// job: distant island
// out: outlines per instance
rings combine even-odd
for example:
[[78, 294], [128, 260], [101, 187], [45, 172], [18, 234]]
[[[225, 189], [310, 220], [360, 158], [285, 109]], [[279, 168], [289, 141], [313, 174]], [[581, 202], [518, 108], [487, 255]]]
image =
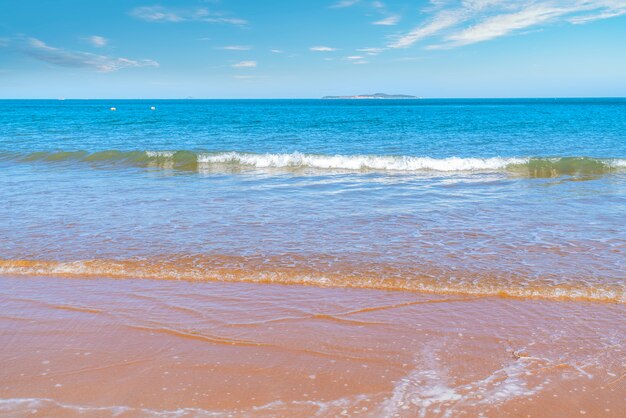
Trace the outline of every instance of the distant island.
[[377, 93], [373, 94], [368, 94], [348, 96], [325, 96], [321, 99], [419, 99], [419, 97], [409, 95], [397, 94], [392, 95], [383, 93]]

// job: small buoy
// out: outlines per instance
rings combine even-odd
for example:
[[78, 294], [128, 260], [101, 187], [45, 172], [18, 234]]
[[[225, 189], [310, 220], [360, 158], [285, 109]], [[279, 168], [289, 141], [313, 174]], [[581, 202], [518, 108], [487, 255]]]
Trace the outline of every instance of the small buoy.
[[116, 107], [111, 107], [110, 110], [112, 111], [116, 111]]
[[151, 106], [151, 108], [150, 109], [154, 111], [155, 109], [156, 111], [156, 107], [155, 106]]

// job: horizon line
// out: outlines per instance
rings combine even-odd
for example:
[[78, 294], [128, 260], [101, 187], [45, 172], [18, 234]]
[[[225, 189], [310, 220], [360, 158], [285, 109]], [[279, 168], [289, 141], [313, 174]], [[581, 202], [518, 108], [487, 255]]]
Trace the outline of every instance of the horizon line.
[[332, 98], [320, 97], [248, 97], [238, 98], [216, 97], [181, 97], [139, 98], [117, 98], [113, 97], [75, 98], [42, 97], [36, 98], [0, 98], [3, 101], [39, 100], [60, 101], [118, 100], [144, 100], [148, 101], [153, 100], [159, 101], [166, 100], [179, 100], [183, 101], [202, 100], [298, 100], [343, 101], [407, 101], [430, 100], [547, 100], [551, 99], [555, 100], [564, 99], [626, 99], [626, 96], [522, 96], [492, 97], [424, 97], [402, 98], [350, 98], [350, 96], [360, 96], [358, 95], [348, 95], [346, 96], [332, 96]]

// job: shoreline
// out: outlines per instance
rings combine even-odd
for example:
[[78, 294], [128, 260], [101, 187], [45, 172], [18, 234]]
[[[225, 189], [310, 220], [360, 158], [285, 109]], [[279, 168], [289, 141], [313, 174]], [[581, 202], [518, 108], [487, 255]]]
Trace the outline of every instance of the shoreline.
[[[102, 259], [67, 261], [31, 260], [0, 260], [0, 277], [10, 275], [26, 277], [51, 277], [77, 279], [86, 278], [109, 278], [119, 280], [129, 280], [182, 281], [194, 283], [242, 283], [299, 286], [310, 286], [325, 289], [359, 289], [408, 292], [431, 295], [452, 295], [470, 297], [497, 297], [523, 300], [580, 301], [626, 305], [626, 288], [617, 284], [589, 283], [573, 285], [569, 284], [553, 285], [554, 277], [528, 281], [522, 276], [500, 276], [495, 272], [470, 272], [448, 271], [435, 267], [419, 270], [394, 269], [386, 265], [344, 264], [335, 269], [319, 270], [287, 260], [260, 261], [234, 256], [214, 256], [205, 258], [189, 257], [173, 258], [166, 261], [152, 260], [108, 260]], [[451, 276], [463, 276], [462, 280], [447, 279]]]

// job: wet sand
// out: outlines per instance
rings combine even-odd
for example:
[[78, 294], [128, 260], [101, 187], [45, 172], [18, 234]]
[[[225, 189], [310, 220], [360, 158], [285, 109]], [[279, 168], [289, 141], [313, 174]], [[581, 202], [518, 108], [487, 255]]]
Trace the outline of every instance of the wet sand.
[[257, 417], [344, 416], [402, 417], [429, 416], [545, 417], [566, 416], [619, 417], [626, 408], [625, 305], [617, 303], [516, 299], [488, 296], [440, 295], [366, 289], [321, 288], [293, 285], [148, 280], [0, 276], [0, 416], [140, 416], [253, 416]]

